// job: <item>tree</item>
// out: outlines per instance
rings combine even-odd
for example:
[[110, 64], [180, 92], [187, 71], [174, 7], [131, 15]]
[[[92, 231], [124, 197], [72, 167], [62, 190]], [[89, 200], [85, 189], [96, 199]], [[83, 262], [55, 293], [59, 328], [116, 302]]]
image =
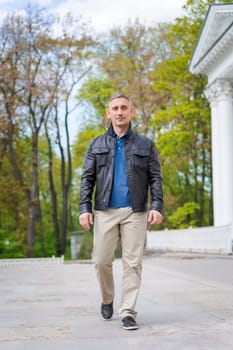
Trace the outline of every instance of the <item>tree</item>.
[[[41, 10], [34, 11], [29, 5], [24, 16], [16, 15], [9, 16], [4, 23], [1, 31], [4, 38], [2, 50], [2, 60], [1, 90], [5, 103], [5, 112], [8, 123], [8, 144], [14, 176], [16, 177], [28, 200], [28, 226], [27, 230], [28, 256], [30, 257], [34, 255], [33, 251], [35, 236], [35, 229], [36, 219], [40, 211], [39, 205], [38, 170], [38, 143], [40, 131], [54, 97], [57, 87], [54, 83], [55, 78], [52, 70], [48, 71], [48, 66], [51, 61], [50, 48], [48, 42], [49, 35], [51, 34], [50, 24], [50, 19], [44, 16]], [[30, 137], [31, 147], [31, 169], [29, 177], [29, 181], [25, 178], [15, 152], [16, 131], [17, 127], [19, 137], [26, 133]]]
[[167, 30], [167, 24], [158, 24], [157, 26], [148, 28], [137, 20], [131, 24], [130, 20], [125, 27], [117, 27], [112, 29], [108, 35], [102, 40], [96, 53], [97, 58], [96, 65], [97, 67], [94, 72], [94, 77], [90, 78], [82, 87], [82, 97], [87, 99], [94, 108], [100, 124], [103, 122], [103, 115], [109, 99], [114, 92], [120, 91], [131, 96], [137, 111], [137, 115], [133, 118], [135, 127], [143, 133], [155, 137], [149, 125], [150, 118], [157, 108], [157, 104], [160, 99], [159, 93], [155, 93], [152, 88], [150, 75], [157, 62], [161, 62], [166, 55], [166, 47], [163, 43], [163, 38]]
[[[93, 46], [94, 42], [88, 33], [86, 26], [76, 21], [68, 14], [63, 24], [63, 32], [62, 37], [53, 41], [54, 49], [54, 60], [53, 64], [58, 67], [59, 85], [62, 87], [58, 91], [53, 102], [53, 107], [50, 115], [50, 119], [45, 122], [45, 130], [48, 143], [49, 153], [49, 166], [48, 171], [53, 213], [52, 215], [56, 240], [56, 246], [57, 254], [65, 254], [67, 230], [69, 210], [69, 197], [72, 180], [72, 162], [71, 147], [69, 131], [69, 116], [76, 111], [79, 103], [74, 102], [74, 96], [77, 95], [78, 87], [84, 76], [88, 73], [89, 69], [88, 59], [91, 53], [90, 49]], [[60, 169], [61, 207], [61, 218], [59, 215], [56, 187], [54, 183], [53, 172], [53, 140], [55, 141], [56, 149], [60, 157]], [[48, 121], [53, 127], [48, 128]], [[66, 31], [69, 27], [69, 33]]]
[[191, 221], [194, 226], [212, 225], [212, 192], [211, 159], [210, 120], [209, 106], [204, 94], [206, 83], [206, 77], [199, 75], [192, 75], [188, 69], [189, 61], [200, 30], [205, 11], [196, 16], [196, 10], [207, 8], [199, 2], [195, 8], [195, 15], [186, 16], [177, 19], [176, 23], [172, 24], [166, 39], [170, 52], [166, 60], [157, 66], [153, 74], [153, 86], [156, 92], [158, 88], [167, 99], [167, 103], [160, 106], [160, 110], [156, 113], [151, 121], [152, 124], [157, 124], [160, 130], [158, 136], [158, 145], [161, 156], [165, 185], [165, 201], [168, 205], [166, 214], [168, 219], [167, 224], [173, 227], [179, 227], [178, 219], [172, 221], [174, 210], [183, 208], [183, 213], [187, 208], [186, 219], [186, 226], [191, 225], [188, 203], [192, 203], [195, 210], [195, 219]]
[[[80, 81], [87, 68], [80, 66], [88, 56], [87, 48], [90, 44], [91, 40], [86, 30], [75, 32], [76, 28], [72, 24], [70, 15], [66, 19], [70, 23], [67, 27], [70, 32], [66, 31], [57, 39], [53, 34], [53, 27], [54, 19], [47, 15], [44, 10], [29, 6], [24, 14], [8, 16], [4, 22], [1, 31], [2, 43], [0, 61], [1, 66], [0, 79], [0, 91], [1, 95], [3, 123], [7, 126], [5, 132], [7, 144], [2, 143], [1, 150], [1, 160], [8, 148], [13, 174], [26, 198], [28, 203], [28, 220], [27, 235], [28, 257], [33, 256], [36, 233], [42, 232], [40, 226], [43, 220], [41, 211], [38, 162], [39, 154], [39, 136], [46, 132], [49, 147], [58, 142], [61, 158], [62, 205], [62, 235], [60, 241], [61, 247], [56, 251], [65, 253], [65, 238], [67, 223], [68, 194], [70, 189], [72, 168], [68, 124], [68, 117], [70, 113], [69, 103], [73, 97], [74, 89]], [[16, 151], [18, 142], [22, 139], [26, 139], [30, 145], [30, 163], [25, 173], [23, 165], [25, 161], [21, 162]], [[64, 128], [66, 136], [66, 150], [68, 157], [68, 166], [66, 174], [66, 164], [64, 147], [62, 145], [62, 132], [58, 120], [58, 109], [61, 103], [64, 103]], [[58, 131], [54, 134], [49, 128], [55, 125]], [[50, 147], [49, 153], [50, 159], [53, 154]]]

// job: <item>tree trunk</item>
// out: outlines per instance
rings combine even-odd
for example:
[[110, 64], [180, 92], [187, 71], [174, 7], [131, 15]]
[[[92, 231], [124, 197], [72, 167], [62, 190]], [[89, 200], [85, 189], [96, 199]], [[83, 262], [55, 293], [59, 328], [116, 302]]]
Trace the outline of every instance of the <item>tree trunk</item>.
[[38, 171], [38, 135], [35, 131], [32, 136], [32, 141], [33, 145], [32, 150], [32, 169], [31, 186], [30, 190], [29, 209], [28, 227], [27, 234], [27, 241], [28, 245], [27, 250], [27, 255], [29, 258], [34, 256], [34, 252], [35, 232], [35, 226], [37, 213], [38, 199], [37, 195]]
[[66, 101], [65, 124], [66, 143], [67, 155], [67, 161], [66, 161], [63, 147], [61, 141], [60, 132], [57, 117], [56, 121], [58, 133], [58, 139], [59, 147], [61, 155], [61, 175], [62, 197], [62, 215], [61, 236], [61, 246], [62, 254], [65, 255], [66, 245], [67, 228], [68, 218], [68, 202], [69, 192], [71, 184], [72, 178], [72, 161], [70, 149], [70, 142], [68, 126], [68, 118], [69, 114], [68, 107], [68, 98]]
[[58, 217], [58, 211], [57, 194], [56, 189], [54, 184], [53, 171], [53, 157], [51, 141], [48, 131], [47, 125], [45, 122], [45, 127], [46, 135], [48, 143], [49, 157], [49, 166], [48, 170], [49, 186], [51, 195], [52, 203], [52, 218], [54, 230], [54, 234], [56, 243], [56, 253], [59, 257], [62, 253], [62, 251], [60, 237], [60, 229]]

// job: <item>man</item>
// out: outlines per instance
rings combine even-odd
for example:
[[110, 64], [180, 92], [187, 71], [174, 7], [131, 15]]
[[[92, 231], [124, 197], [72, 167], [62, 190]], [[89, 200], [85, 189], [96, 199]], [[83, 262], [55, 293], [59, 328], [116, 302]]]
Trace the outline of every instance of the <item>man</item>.
[[[110, 100], [106, 116], [111, 120], [111, 124], [106, 133], [95, 138], [91, 142], [86, 155], [81, 183], [80, 200], [80, 223], [85, 230], [89, 230], [94, 222], [94, 239], [92, 256], [94, 260], [102, 297], [101, 314], [104, 320], [111, 320], [113, 313], [114, 289], [114, 283], [112, 266], [114, 258], [114, 253], [119, 239], [121, 240], [123, 269], [121, 302], [119, 311], [123, 328], [129, 330], [137, 329], [136, 317], [137, 313], [135, 308], [141, 280], [142, 262], [145, 241], [147, 222], [151, 224], [160, 224], [162, 220], [163, 199], [162, 188], [162, 182], [157, 152], [152, 141], [144, 136], [137, 134], [131, 127], [131, 118], [134, 110], [130, 98], [123, 94], [114, 95]], [[147, 213], [148, 193], [149, 187], [151, 195], [151, 208]], [[94, 220], [92, 212], [92, 197], [95, 187]]]

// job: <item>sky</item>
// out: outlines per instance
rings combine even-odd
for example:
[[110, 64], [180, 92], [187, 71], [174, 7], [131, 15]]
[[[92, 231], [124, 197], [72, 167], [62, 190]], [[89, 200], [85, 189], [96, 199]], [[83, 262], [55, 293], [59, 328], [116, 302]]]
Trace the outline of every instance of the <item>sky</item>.
[[86, 21], [91, 23], [95, 31], [99, 32], [106, 31], [117, 25], [124, 25], [130, 19], [132, 21], [139, 17], [141, 23], [143, 23], [147, 25], [160, 22], [169, 22], [184, 14], [182, 7], [186, 2], [186, 0], [36, 0], [0, 0], [0, 22], [6, 15], [6, 14], [12, 11], [24, 8], [28, 5], [29, 2], [33, 4], [37, 3], [40, 7], [44, 7], [53, 13], [57, 13], [61, 15], [66, 14], [68, 11], [74, 15], [81, 16]]

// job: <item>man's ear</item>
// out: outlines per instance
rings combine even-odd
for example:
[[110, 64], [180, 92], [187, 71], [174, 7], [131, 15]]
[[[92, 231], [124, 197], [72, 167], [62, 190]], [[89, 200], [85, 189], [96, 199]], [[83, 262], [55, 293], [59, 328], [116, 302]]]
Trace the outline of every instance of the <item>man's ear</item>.
[[135, 115], [135, 113], [136, 111], [134, 106], [131, 106], [131, 115]]
[[106, 109], [106, 115], [107, 119], [110, 119], [110, 109], [108, 109], [110, 108]]

